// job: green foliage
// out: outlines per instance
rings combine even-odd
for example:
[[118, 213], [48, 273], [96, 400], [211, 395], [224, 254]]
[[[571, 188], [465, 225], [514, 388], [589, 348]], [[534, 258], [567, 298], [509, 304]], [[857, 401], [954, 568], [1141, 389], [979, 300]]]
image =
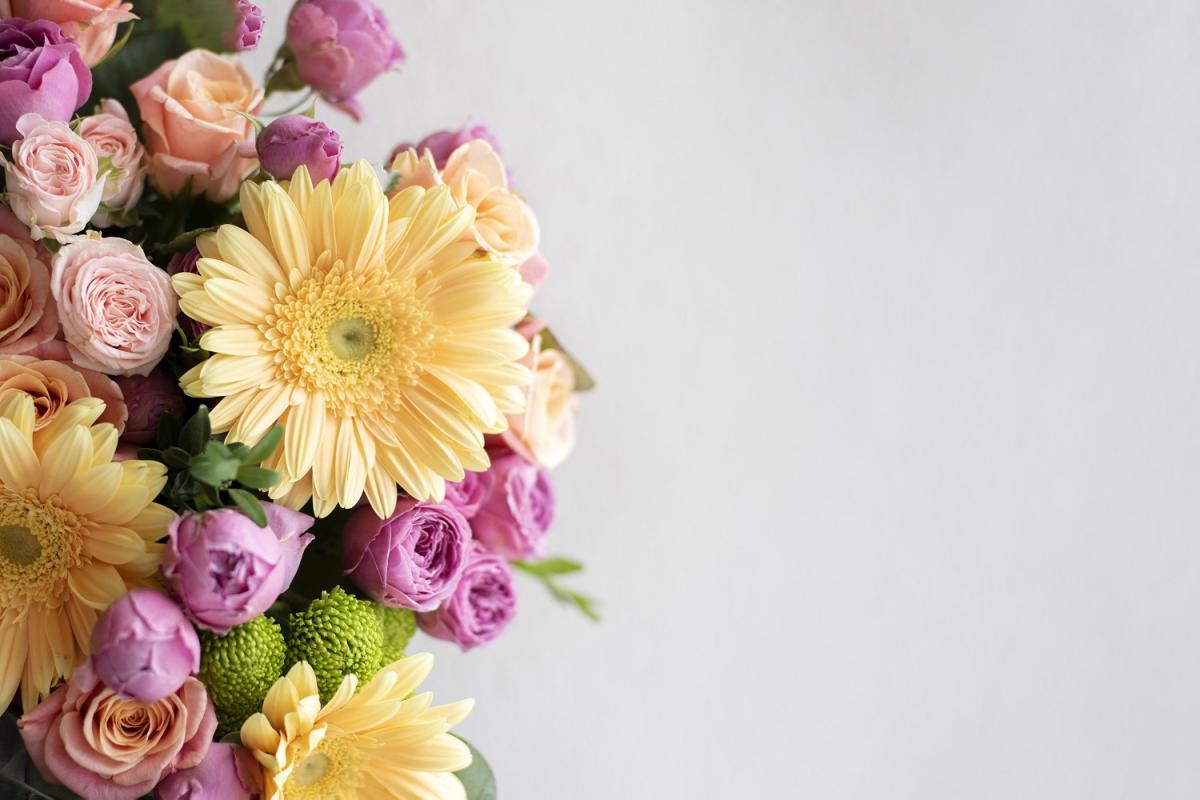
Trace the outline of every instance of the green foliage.
[[337, 690], [346, 674], [356, 674], [359, 688], [369, 681], [383, 664], [383, 631], [372, 603], [349, 595], [338, 586], [312, 601], [306, 610], [292, 614], [289, 619], [287, 639], [288, 648], [287, 661], [289, 665], [306, 660], [315, 672], [322, 702], [327, 702]]
[[164, 28], [176, 29], [191, 48], [201, 48], [219, 52], [224, 50], [223, 34], [237, 22], [229, 0], [158, 0], [156, 11], [157, 23]]
[[199, 677], [209, 690], [218, 718], [218, 738], [239, 729], [248, 717], [261, 710], [263, 699], [284, 670], [286, 647], [280, 626], [268, 616], [261, 616], [242, 625], [236, 626], [224, 637], [207, 631], [200, 631], [201, 649], [201, 665]]
[[139, 110], [130, 90], [131, 85], [150, 73], [165, 61], [176, 58], [189, 49], [187, 42], [177, 30], [159, 28], [149, 17], [134, 23], [126, 33], [124, 43], [116, 53], [110, 51], [110, 55], [92, 69], [93, 91], [84, 108], [93, 108], [102, 98], [113, 98], [119, 101], [129, 114], [136, 130], [141, 123]]
[[571, 366], [574, 373], [576, 392], [585, 392], [595, 388], [595, 381], [585, 368], [560, 342], [548, 327], [541, 331], [543, 349], [554, 349], [559, 351]]
[[496, 779], [490, 766], [479, 751], [469, 742], [457, 736], [471, 750], [472, 760], [471, 765], [455, 774], [466, 790], [467, 800], [496, 800], [497, 794]]
[[575, 591], [561, 584], [558, 579], [566, 575], [582, 572], [583, 564], [563, 557], [548, 557], [538, 561], [515, 560], [510, 562], [514, 568], [539, 580], [557, 601], [576, 606], [585, 616], [594, 621], [599, 621], [600, 617], [595, 607], [597, 601], [593, 598]]
[[381, 662], [381, 667], [390, 664], [405, 656], [405, 650], [415, 633], [417, 625], [415, 615], [411, 610], [387, 607], [379, 604], [374, 604], [374, 609], [381, 623], [383, 635], [383, 654]]

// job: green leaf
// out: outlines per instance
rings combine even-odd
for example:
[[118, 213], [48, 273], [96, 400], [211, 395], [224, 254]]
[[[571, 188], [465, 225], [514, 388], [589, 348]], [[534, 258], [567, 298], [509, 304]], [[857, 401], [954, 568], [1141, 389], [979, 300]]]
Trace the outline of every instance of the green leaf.
[[189, 469], [189, 473], [194, 480], [215, 488], [221, 488], [236, 479], [240, 463], [231, 458], [214, 457], [207, 454], [192, 457]]
[[298, 91], [305, 88], [306, 84], [301, 77], [294, 61], [288, 60], [283, 63], [281, 67], [273, 72], [268, 79], [264, 88], [266, 96], [278, 92], [289, 92]]
[[280, 481], [282, 476], [274, 470], [252, 466], [242, 466], [237, 472], [237, 481], [245, 486], [256, 489], [264, 490], [276, 485]]
[[192, 456], [185, 450], [179, 447], [173, 446], [163, 451], [161, 461], [169, 467], [175, 469], [188, 469]]
[[237, 488], [228, 490], [230, 495], [239, 509], [259, 526], [265, 528], [267, 524], [266, 514], [258, 497], [247, 491]]
[[560, 343], [548, 326], [541, 331], [542, 349], [554, 349], [561, 352], [573, 369], [575, 381], [575, 392], [585, 392], [595, 388], [596, 382], [581, 363]]
[[163, 413], [159, 420], [156, 431], [156, 443], [158, 447], [164, 449], [177, 442], [180, 434], [180, 425], [179, 420], [170, 412], [168, 411]]
[[466, 790], [467, 800], [497, 800], [497, 789], [495, 776], [489, 764], [479, 751], [469, 742], [457, 736], [471, 750], [472, 762], [466, 769], [454, 773]]
[[112, 98], [117, 100], [129, 114], [135, 130], [141, 127], [139, 110], [130, 90], [130, 86], [150, 73], [165, 61], [176, 58], [190, 48], [179, 32], [173, 29], [159, 29], [149, 25], [139, 25], [119, 52], [92, 69], [93, 91], [85, 107], [92, 108], [103, 98]]
[[114, 58], [122, 51], [129, 41], [136, 26], [136, 20], [131, 20], [127, 26], [123, 35], [115, 41], [108, 51], [93, 67], [93, 69], [99, 68], [107, 62]]
[[183, 232], [164, 244], [154, 244], [149, 247], [156, 255], [165, 256], [186, 251], [193, 247], [197, 238], [204, 233], [215, 231], [220, 226], [208, 226]]
[[513, 561], [511, 565], [534, 576], [549, 575], [563, 575], [583, 571], [583, 565], [579, 562], [562, 557], [555, 557], [551, 556], [538, 561]]
[[247, 464], [259, 464], [274, 454], [283, 437], [283, 428], [276, 424], [264, 435], [262, 439], [242, 457], [242, 463]]
[[510, 562], [513, 568], [530, 575], [541, 582], [554, 599], [565, 604], [573, 605], [592, 621], [600, 621], [600, 617], [596, 609], [596, 600], [567, 587], [558, 582], [557, 577], [582, 571], [583, 567], [579, 562], [560, 557], [550, 557], [540, 561], [532, 562], [516, 560]]
[[198, 410], [184, 425], [180, 432], [178, 442], [179, 446], [188, 452], [194, 454], [202, 453], [211, 436], [211, 427], [207, 407], [202, 405]]
[[193, 48], [202, 48], [219, 52], [224, 50], [223, 34], [237, 22], [228, 0], [159, 0], [157, 14], [159, 24], [178, 28], [189, 45]]

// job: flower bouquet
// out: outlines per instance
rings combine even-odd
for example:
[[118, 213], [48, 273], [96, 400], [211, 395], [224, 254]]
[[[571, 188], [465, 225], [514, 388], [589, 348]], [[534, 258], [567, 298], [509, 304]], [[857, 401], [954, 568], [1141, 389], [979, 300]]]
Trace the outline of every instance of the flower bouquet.
[[405, 59], [381, 11], [371, 0], [300, 0], [279, 23], [287, 40], [258, 82], [236, 54], [256, 46], [267, 19], [247, 0], [0, 0], [0, 159], [5, 187], [0, 212], [0, 710], [0, 796], [107, 799], [495, 798], [495, 782], [483, 757], [450, 731], [471, 711], [471, 700], [438, 705], [417, 689], [432, 669], [432, 656], [413, 652], [415, 636], [448, 640], [465, 652], [494, 640], [515, 617], [514, 571], [524, 573], [592, 617], [592, 602], [562, 582], [579, 564], [544, 554], [555, 505], [550, 472], [572, 449], [576, 395], [592, 381], [528, 306], [548, 272], [535, 217], [510, 178], [493, 136], [482, 126], [443, 131], [395, 149], [383, 166], [344, 161], [342, 138], [315, 112], [331, 107], [335, 124], [362, 119], [359, 90]]

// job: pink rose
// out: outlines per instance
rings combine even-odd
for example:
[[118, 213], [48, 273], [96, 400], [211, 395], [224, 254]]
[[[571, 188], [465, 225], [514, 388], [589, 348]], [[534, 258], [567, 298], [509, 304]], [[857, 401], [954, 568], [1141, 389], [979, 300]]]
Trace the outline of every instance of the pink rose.
[[133, 800], [150, 791], [166, 774], [198, 765], [204, 759], [218, 722], [203, 683], [189, 676], [177, 691], [151, 704], [125, 699], [98, 680], [89, 661], [76, 668], [71, 679], [17, 721], [29, 756], [45, 780], [63, 785], [87, 800]]
[[574, 371], [570, 363], [559, 349], [541, 349], [541, 336], [534, 334], [531, 352], [521, 361], [533, 371], [533, 379], [528, 388], [525, 413], [508, 416], [509, 428], [501, 435], [505, 444], [520, 455], [548, 469], [553, 469], [564, 461], [573, 448], [575, 439], [575, 416], [577, 405]]
[[115, 375], [147, 375], [167, 351], [177, 311], [176, 299], [167, 274], [149, 261], [140, 247], [120, 238], [81, 238], [61, 249], [54, 258], [51, 286], [72, 359], [78, 365]]
[[127, 413], [121, 390], [113, 380], [97, 372], [70, 364], [66, 346], [60, 342], [50, 342], [25, 355], [10, 355], [0, 359], [0, 395], [9, 390], [23, 391], [33, 397], [35, 414], [34, 429], [38, 430], [48, 425], [66, 405], [80, 398], [95, 397], [105, 402], [105, 410], [97, 422], [113, 424], [119, 433], [124, 430]]
[[540, 252], [536, 252], [521, 265], [519, 271], [523, 280], [530, 285], [533, 291], [532, 297], [538, 291], [550, 273], [550, 264]]
[[58, 316], [50, 295], [50, 274], [47, 266], [28, 239], [18, 239], [6, 234], [0, 234], [0, 354], [24, 353], [53, 338], [58, 331]]
[[179, 194], [190, 181], [192, 195], [204, 194], [211, 200], [222, 202], [236, 194], [240, 183], [255, 167], [253, 124], [243, 114], [256, 115], [262, 103], [263, 94], [239, 60], [233, 56], [221, 56], [205, 50], [192, 50], [178, 59], [166, 62], [131, 87], [143, 119], [143, 132], [150, 156], [149, 173], [152, 184], [162, 193], [171, 196]]
[[98, 158], [95, 149], [64, 122], [47, 120], [38, 114], [29, 113], [22, 116], [16, 124], [21, 138], [13, 143], [11, 161], [0, 156], [6, 173], [6, 189], [13, 212], [29, 229], [34, 240], [51, 237], [64, 243], [83, 229], [99, 207], [105, 184], [98, 176]]
[[80, 121], [78, 131], [81, 137], [91, 144], [101, 158], [109, 158], [112, 168], [105, 177], [101, 209], [92, 217], [92, 224], [102, 228], [114, 224], [119, 216], [133, 209], [142, 196], [145, 176], [144, 150], [124, 108], [116, 100], [106, 99], [101, 102], [99, 112]]
[[115, 0], [9, 0], [10, 15], [32, 20], [43, 19], [57, 23], [65, 35], [76, 42], [80, 48], [81, 55], [88, 66], [95, 66], [108, 52], [114, 43], [118, 24], [138, 18], [132, 12], [132, 3]]

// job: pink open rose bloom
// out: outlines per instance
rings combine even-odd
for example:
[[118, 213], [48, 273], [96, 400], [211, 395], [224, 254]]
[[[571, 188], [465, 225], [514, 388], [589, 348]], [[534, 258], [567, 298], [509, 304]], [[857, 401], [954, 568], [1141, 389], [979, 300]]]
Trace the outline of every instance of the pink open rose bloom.
[[71, 364], [65, 343], [55, 341], [39, 347], [27, 355], [10, 355], [0, 358], [0, 395], [9, 390], [21, 391], [31, 396], [34, 402], [34, 430], [40, 430], [50, 423], [65, 406], [78, 399], [94, 397], [105, 401], [105, 410], [97, 422], [113, 424], [119, 434], [124, 428], [128, 412], [121, 391], [114, 381], [101, 373]]
[[121, 0], [7, 0], [9, 15], [32, 20], [41, 19], [52, 21], [59, 25], [65, 35], [77, 43], [84, 61], [89, 66], [94, 66], [105, 56], [114, 44], [118, 24], [137, 18], [132, 12], [132, 3]]
[[58, 331], [58, 317], [50, 291], [50, 273], [46, 264], [28, 239], [19, 239], [0, 233], [0, 354], [24, 353], [53, 338]]
[[45, 780], [63, 785], [87, 800], [133, 800], [150, 791], [164, 775], [199, 764], [204, 759], [218, 722], [203, 683], [189, 676], [175, 693], [150, 704], [124, 698], [101, 683], [88, 661], [75, 669], [72, 679], [19, 719], [18, 723], [28, 754]]
[[121, 214], [132, 209], [142, 196], [146, 170], [144, 160], [145, 152], [124, 108], [114, 99], [106, 99], [101, 102], [98, 112], [81, 120], [79, 124], [79, 135], [93, 146], [100, 157], [109, 159], [112, 169], [105, 174], [101, 208], [91, 220], [95, 226], [103, 228], [113, 224]]
[[236, 194], [240, 183], [255, 167], [253, 124], [242, 114], [255, 115], [261, 108], [263, 93], [236, 56], [220, 56], [207, 50], [192, 50], [175, 60], [165, 62], [131, 87], [143, 119], [143, 132], [149, 154], [149, 172], [151, 183], [165, 195], [176, 196], [190, 183], [192, 196], [204, 194], [213, 201], [222, 202]]

